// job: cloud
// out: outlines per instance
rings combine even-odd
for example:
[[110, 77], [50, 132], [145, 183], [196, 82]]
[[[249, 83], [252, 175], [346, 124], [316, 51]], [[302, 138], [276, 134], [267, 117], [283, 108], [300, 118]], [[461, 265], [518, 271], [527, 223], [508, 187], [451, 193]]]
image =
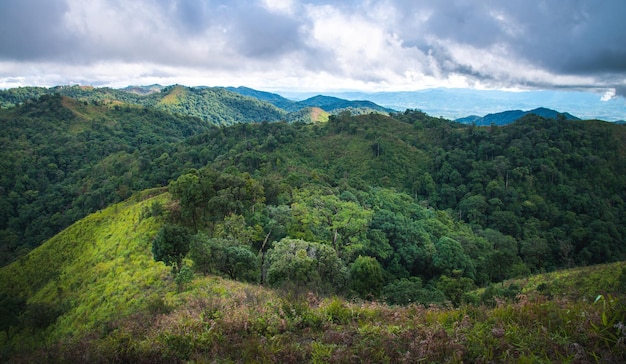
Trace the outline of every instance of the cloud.
[[63, 49], [69, 49], [74, 40], [73, 35], [65, 30], [62, 17], [67, 10], [67, 4], [63, 1], [52, 0], [48, 1], [32, 0], [24, 0], [22, 1], [0, 1], [0, 59], [26, 60], [33, 59], [57, 58], [63, 53]]
[[272, 87], [277, 84], [295, 87], [323, 85], [327, 88], [412, 89], [438, 86], [496, 88], [590, 88], [605, 91], [613, 88], [620, 97], [626, 83], [626, 24], [620, 17], [626, 13], [626, 2], [619, 0], [603, 1], [547, 2], [538, 0], [480, 1], [452, 0], [444, 2], [436, 0], [329, 1], [269, 0], [133, 0], [22, 0], [0, 2], [0, 85], [21, 80], [27, 82], [87, 80], [116, 83], [144, 75], [146, 80], [166, 81], [193, 78], [198, 82], [229, 80]]

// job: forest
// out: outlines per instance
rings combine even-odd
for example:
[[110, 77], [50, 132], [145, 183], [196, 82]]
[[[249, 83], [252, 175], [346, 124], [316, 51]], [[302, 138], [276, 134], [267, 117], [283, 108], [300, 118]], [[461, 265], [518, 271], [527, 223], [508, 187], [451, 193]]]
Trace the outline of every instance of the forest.
[[[62, 260], [87, 258], [76, 249], [99, 249], [97, 241], [127, 231], [112, 244], [121, 246], [141, 240], [153, 263], [162, 268], [157, 279], [173, 285], [178, 295], [196, 290], [198, 282], [219, 278], [219, 286], [241, 281], [249, 287], [268, 287], [297, 297], [285, 303], [301, 321], [296, 328], [328, 329], [299, 301], [308, 295], [331, 300], [321, 305], [335, 324], [356, 323], [338, 298], [394, 307], [494, 307], [497, 297], [512, 299], [524, 293], [522, 285], [503, 282], [565, 269], [626, 261], [626, 208], [626, 128], [620, 125], [591, 120], [547, 119], [531, 114], [507, 126], [464, 125], [413, 110], [386, 115], [374, 113], [355, 115], [345, 110], [330, 115], [325, 123], [256, 122], [217, 126], [196, 115], [118, 102], [81, 100], [57, 94], [27, 100], [16, 106], [0, 109], [0, 225], [0, 245], [3, 268], [2, 301], [14, 310], [3, 316], [5, 339], [26, 340], [28, 330], [42, 334], [57, 322], [57, 330], [72, 324], [62, 318], [82, 306], [69, 298], [73, 287], [84, 287], [84, 283], [59, 283], [67, 279]], [[124, 226], [118, 230], [94, 232], [93, 238], [81, 237], [92, 228], [76, 230], [76, 223], [104, 230], [97, 217], [121, 215], [123, 201], [138, 201]], [[57, 266], [29, 278], [16, 267], [26, 267], [45, 253], [55, 257], [54, 239], [70, 244]], [[170, 303], [153, 297], [146, 303], [151, 314], [168, 314]], [[602, 292], [618, 292], [626, 276], [618, 267], [611, 287]], [[148, 267], [132, 250], [124, 250], [122, 261]], [[108, 322], [106, 317], [89, 317], [86, 332]], [[49, 285], [38, 297], [51, 305], [34, 306], [29, 294]], [[602, 295], [606, 307], [622, 299]], [[624, 313], [617, 308], [612, 319], [617, 325]], [[550, 295], [551, 283], [544, 283], [542, 294]], [[146, 237], [129, 238], [141, 232], [146, 223]], [[457, 359], [478, 358], [465, 351]], [[623, 342], [618, 333], [611, 343]]]

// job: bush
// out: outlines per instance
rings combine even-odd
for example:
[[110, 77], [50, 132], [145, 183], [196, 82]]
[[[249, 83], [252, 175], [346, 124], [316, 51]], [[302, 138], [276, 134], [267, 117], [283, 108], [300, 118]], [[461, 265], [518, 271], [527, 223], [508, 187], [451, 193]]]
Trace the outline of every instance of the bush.
[[275, 244], [266, 254], [265, 267], [267, 273], [266, 280], [269, 284], [276, 286], [291, 283], [311, 289], [334, 290], [340, 290], [346, 282], [346, 270], [343, 262], [339, 259], [335, 250], [330, 246], [318, 243], [309, 242], [302, 240], [285, 238]]
[[362, 298], [366, 298], [370, 299], [379, 297], [383, 286], [383, 272], [382, 268], [376, 259], [368, 256], [359, 256], [351, 266], [350, 271], [350, 276], [351, 288]]
[[407, 305], [415, 303], [417, 304], [428, 305], [434, 303], [443, 303], [445, 300], [445, 295], [440, 291], [436, 289], [428, 288], [423, 287], [421, 279], [417, 277], [412, 277], [408, 279], [404, 278], [386, 285], [383, 290], [383, 297], [388, 304], [395, 305]]

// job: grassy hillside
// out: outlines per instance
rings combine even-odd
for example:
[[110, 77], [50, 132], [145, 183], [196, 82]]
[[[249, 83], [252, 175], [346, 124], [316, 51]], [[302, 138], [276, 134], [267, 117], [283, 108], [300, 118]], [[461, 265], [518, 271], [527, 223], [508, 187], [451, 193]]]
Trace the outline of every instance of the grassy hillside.
[[623, 262], [540, 275], [501, 284], [505, 289], [522, 291], [520, 296], [502, 295], [490, 305], [465, 305], [458, 308], [411, 305], [404, 307], [388, 306], [377, 302], [347, 301], [342, 298], [319, 296], [309, 291], [279, 291], [211, 276], [198, 275], [177, 286], [168, 267], [153, 261], [150, 249], [152, 239], [164, 221], [156, 205], [167, 206], [171, 200], [169, 194], [153, 190], [135, 196], [131, 199], [86, 217], [12, 265], [0, 269], [0, 295], [27, 299], [17, 324], [0, 333], [1, 359], [12, 362], [63, 362], [70, 361], [151, 363], [197, 361], [238, 362], [390, 362], [490, 362], [494, 361], [559, 362], [618, 362], [626, 359], [625, 333], [622, 325], [626, 318], [626, 266]]
[[[197, 118], [178, 116], [142, 107], [95, 105], [58, 95], [45, 97], [14, 108], [0, 110], [0, 190], [0, 264], [6, 264], [15, 257], [36, 246], [87, 214], [129, 197], [133, 192], [166, 184], [173, 175], [169, 168], [162, 165], [160, 161], [167, 160], [177, 144], [196, 134], [210, 130], [211, 126]], [[186, 157], [184, 162], [176, 162], [181, 168], [194, 160]], [[204, 166], [206, 160], [197, 163]]]
[[288, 113], [267, 102], [235, 93], [219, 87], [188, 87], [175, 85], [165, 87], [156, 92], [141, 94], [128, 90], [74, 86], [59, 86], [51, 88], [29, 87], [10, 89], [0, 91], [0, 107], [7, 108], [35, 99], [40, 96], [57, 94], [75, 99], [79, 101], [111, 106], [118, 105], [135, 105], [153, 108], [156, 110], [199, 118], [213, 125], [231, 125], [237, 123], [245, 123], [283, 120]]
[[[23, 298], [29, 306], [41, 304], [60, 316], [52, 319], [54, 326], [42, 333], [52, 340], [57, 338], [84, 334], [111, 320], [114, 316], [123, 317], [145, 306], [145, 300], [151, 293], [160, 291], [167, 285], [164, 281], [169, 270], [151, 260], [150, 243], [159, 226], [159, 217], [148, 217], [145, 212], [153, 204], [167, 203], [167, 195], [157, 190], [144, 192], [125, 202], [117, 204], [82, 219], [14, 263], [0, 270], [0, 291], [13, 297]], [[16, 341], [22, 345], [34, 344], [29, 331], [17, 333]]]

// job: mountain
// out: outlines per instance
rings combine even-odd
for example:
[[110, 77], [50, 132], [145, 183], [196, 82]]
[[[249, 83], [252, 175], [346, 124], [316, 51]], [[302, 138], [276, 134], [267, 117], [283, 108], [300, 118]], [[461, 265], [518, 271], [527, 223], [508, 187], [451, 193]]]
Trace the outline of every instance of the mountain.
[[211, 87], [193, 88], [177, 85], [163, 88], [160, 93], [148, 95], [145, 99], [141, 100], [143, 105], [152, 106], [158, 109], [171, 112], [196, 116], [212, 124], [224, 126], [239, 123], [250, 123], [266, 121], [278, 121], [284, 119], [286, 112], [267, 102], [235, 93], [220, 87]]
[[252, 97], [264, 101], [268, 102], [272, 104], [277, 107], [289, 112], [299, 111], [303, 108], [296, 102], [283, 97], [277, 94], [261, 91], [246, 87], [241, 86], [239, 87], [225, 87], [225, 89], [245, 96]]
[[[0, 191], [10, 191], [0, 195], [0, 264], [5, 264], [15, 256], [37, 246], [81, 217], [127, 198], [135, 191], [166, 184], [176, 174], [167, 164], [180, 144], [195, 135], [210, 131], [212, 126], [197, 118], [173, 114], [139, 106], [94, 104], [53, 93], [8, 109], [0, 109]], [[181, 166], [198, 167], [205, 164], [212, 153], [207, 150], [204, 156], [187, 156], [177, 161]]]
[[226, 89], [230, 91], [239, 93], [246, 96], [254, 97], [260, 100], [269, 102], [278, 107], [287, 111], [294, 112], [310, 107], [315, 107], [320, 108], [327, 112], [336, 114], [344, 110], [349, 111], [355, 114], [363, 114], [373, 112], [386, 113], [394, 112], [395, 110], [378, 105], [370, 101], [362, 100], [356, 100], [352, 101], [329, 96], [317, 95], [301, 101], [292, 101], [277, 94], [260, 91], [245, 87], [227, 87]]
[[[318, 107], [328, 112], [334, 112], [344, 110], [357, 110], [357, 114], [363, 113], [374, 112], [387, 113], [396, 111], [394, 110], [380, 106], [370, 101], [362, 100], [357, 100], [351, 101], [329, 96], [318, 95], [298, 102], [299, 105], [308, 106], [313, 106]], [[362, 110], [362, 112], [358, 112], [358, 110]]]
[[134, 93], [140, 95], [147, 95], [159, 92], [165, 87], [157, 84], [152, 84], [154, 85], [142, 86], [128, 86], [124, 88], [121, 88], [122, 91]]
[[526, 115], [531, 114], [543, 117], [549, 119], [554, 119], [563, 118], [569, 120], [580, 120], [580, 119], [568, 113], [560, 113], [557, 111], [545, 108], [537, 108], [529, 111], [513, 110], [497, 113], [485, 115], [484, 117], [480, 117], [474, 115], [463, 118], [457, 119], [454, 121], [465, 124], [471, 124], [479, 126], [498, 125], [506, 125], [514, 122]]
[[286, 116], [287, 112], [267, 102], [235, 93], [220, 87], [188, 87], [177, 85], [162, 87], [157, 85], [144, 87], [132, 87], [121, 90], [109, 88], [97, 88], [85, 86], [58, 86], [50, 88], [43, 88], [35, 87], [11, 89], [0, 91], [0, 106], [5, 108], [19, 104], [45, 94], [57, 94], [73, 98], [82, 101], [100, 103], [111, 105], [118, 104], [138, 105], [172, 113], [194, 116], [214, 125], [231, 125], [237, 123], [246, 123], [283, 120]]
[[[453, 88], [434, 88], [415, 91], [383, 92], [329, 92], [325, 95], [348, 99], [358, 99], [369, 100], [379, 105], [397, 110], [414, 109], [423, 111], [430, 115], [451, 119], [455, 119], [471, 115], [484, 115], [505, 110], [530, 110], [540, 107], [544, 107], [556, 110], [564, 110], [584, 119], [593, 119], [609, 121], [623, 120], [626, 115], [626, 105], [623, 98], [617, 96], [607, 100], [601, 93], [561, 90], [553, 91], [548, 90], [512, 91], [484, 90]], [[309, 93], [284, 92], [283, 96], [296, 100], [304, 99], [316, 95]]]

